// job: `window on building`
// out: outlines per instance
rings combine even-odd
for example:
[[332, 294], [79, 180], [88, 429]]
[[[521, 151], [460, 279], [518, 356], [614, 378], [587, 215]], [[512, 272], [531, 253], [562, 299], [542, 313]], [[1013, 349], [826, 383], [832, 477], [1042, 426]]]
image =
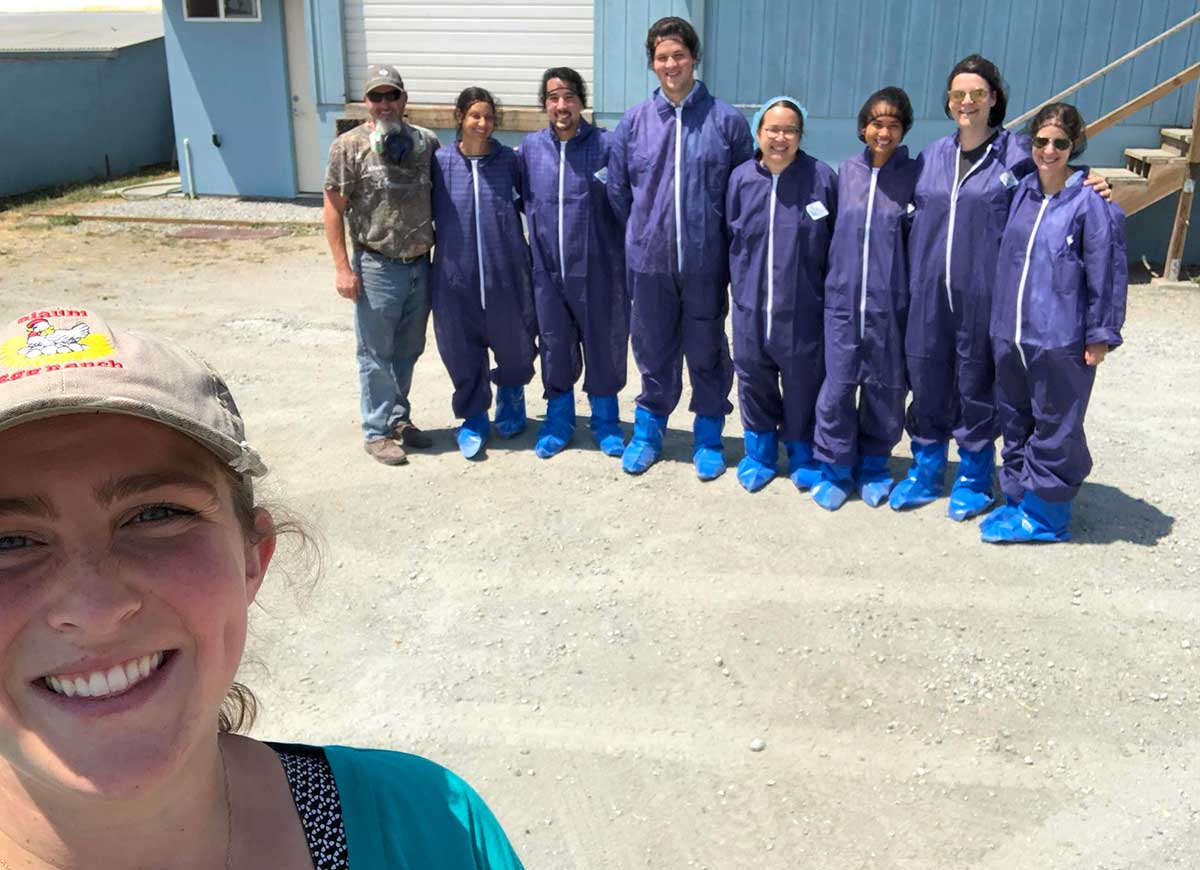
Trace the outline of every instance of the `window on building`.
[[215, 20], [256, 21], [260, 20], [259, 0], [183, 0], [185, 15], [185, 20]]

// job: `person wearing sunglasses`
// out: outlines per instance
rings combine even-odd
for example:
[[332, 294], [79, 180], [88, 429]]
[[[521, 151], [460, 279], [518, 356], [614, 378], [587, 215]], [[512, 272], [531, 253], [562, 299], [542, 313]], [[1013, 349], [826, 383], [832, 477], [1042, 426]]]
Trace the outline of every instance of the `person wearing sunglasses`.
[[689, 22], [674, 16], [657, 20], [649, 29], [645, 45], [647, 61], [661, 85], [647, 100], [629, 109], [614, 132], [609, 168], [608, 194], [618, 215], [625, 223], [626, 267], [632, 303], [631, 338], [633, 354], [642, 377], [642, 389], [636, 400], [634, 431], [621, 460], [625, 472], [640, 475], [660, 458], [664, 429], [682, 394], [682, 366], [686, 359], [692, 391], [689, 409], [694, 415], [693, 464], [700, 480], [713, 480], [725, 471], [721, 434], [732, 405], [728, 400], [734, 373], [724, 326], [728, 307], [729, 262], [724, 216], [726, 186], [731, 171], [754, 154], [754, 141], [741, 112], [711, 95], [694, 74], [701, 57], [700, 39]]
[[[912, 440], [913, 462], [906, 478], [893, 488], [889, 502], [896, 511], [931, 503], [943, 494], [949, 439], [957, 441], [960, 462], [946, 512], [959, 522], [984, 512], [993, 502], [994, 442], [999, 430], [995, 411], [994, 372], [988, 329], [992, 287], [999, 246], [1013, 192], [1021, 179], [1033, 171], [1027, 137], [1002, 129], [1008, 101], [998, 68], [988, 59], [972, 54], [955, 65], [946, 82], [945, 113], [956, 122], [956, 132], [927, 146], [920, 155], [921, 169], [914, 200], [915, 210], [910, 241], [910, 306], [906, 329], [906, 358], [912, 394], [905, 425]], [[1107, 195], [1108, 185], [1096, 176], [1084, 182]]]
[[[524, 430], [527, 422], [524, 397], [525, 386], [533, 379], [536, 354], [536, 319], [532, 285], [530, 252], [522, 223], [523, 187], [517, 154], [492, 136], [496, 122], [496, 100], [490, 92], [480, 86], [463, 89], [456, 101], [457, 139], [437, 151], [433, 165], [433, 209], [436, 242], [432, 270], [433, 321], [438, 348], [453, 385], [452, 410], [463, 421], [455, 435], [461, 454], [468, 459], [478, 456], [492, 431], [487, 414], [492, 403], [491, 381], [496, 383], [495, 429], [502, 438], [511, 438]], [[489, 350], [495, 358], [495, 369], [490, 371]]]
[[925, 505], [943, 495], [949, 438], [957, 440], [960, 464], [947, 507], [950, 518], [961, 521], [984, 511], [993, 502], [994, 441], [998, 433], [994, 407], [994, 374], [987, 332], [992, 275], [1013, 189], [1032, 168], [1027, 141], [1001, 128], [1008, 101], [998, 68], [988, 59], [972, 54], [956, 64], [948, 77], [944, 109], [957, 126], [956, 132], [929, 145], [920, 156], [922, 166], [914, 197], [915, 210], [910, 238], [911, 294], [906, 333], [906, 352], [912, 395], [905, 423], [912, 441], [913, 462], [907, 476], [891, 490], [890, 507], [899, 510]]
[[[224, 379], [191, 353], [161, 336], [112, 327], [95, 311], [73, 306], [22, 312], [0, 330], [0, 868], [222, 868], [226, 870], [378, 870], [401, 867], [447, 870], [518, 870], [522, 865], [487, 805], [464, 780], [432, 761], [406, 753], [346, 747], [269, 743], [240, 735], [252, 726], [257, 704], [250, 689], [235, 681], [247, 639], [248, 611], [264, 584], [279, 536], [304, 532], [277, 519], [257, 501], [257, 482], [267, 471]], [[341, 689], [348, 692], [360, 676], [347, 661]]]
[[913, 109], [905, 90], [888, 86], [869, 96], [858, 113], [858, 135], [866, 148], [841, 164], [838, 171], [837, 222], [831, 244], [829, 274], [824, 288], [825, 374], [816, 409], [815, 455], [821, 461], [821, 480], [813, 488], [813, 500], [828, 511], [837, 510], [856, 489], [865, 503], [875, 508], [886, 501], [893, 483], [888, 466], [889, 454], [902, 437], [905, 396], [904, 335], [908, 304], [907, 240], [919, 164], [901, 143], [913, 123]]
[[1098, 366], [1122, 340], [1128, 278], [1123, 212], [1083, 188], [1088, 169], [1069, 164], [1085, 150], [1085, 124], [1075, 106], [1055, 102], [1042, 108], [1030, 122], [1031, 154], [1037, 169], [1017, 186], [1000, 247], [990, 325], [996, 372], [997, 403], [1003, 442], [1000, 481], [1006, 502], [981, 521], [983, 542], [1069, 541], [1072, 500], [1092, 467], [1083, 425]]
[[780, 95], [764, 102], [750, 123], [758, 143], [756, 159], [745, 162], [731, 172], [725, 207], [728, 229], [732, 300], [733, 355], [746, 452], [737, 467], [737, 480], [749, 493], [758, 491], [776, 476], [779, 441], [784, 441], [790, 478], [799, 489], [808, 490], [820, 476], [812, 453], [816, 398], [823, 378], [822, 312], [829, 246], [837, 211], [837, 178], [832, 168], [800, 149], [807, 112], [795, 98]]
[[547, 401], [546, 418], [538, 433], [535, 454], [546, 459], [562, 451], [572, 439], [576, 425], [574, 385], [584, 371], [583, 387], [590, 405], [592, 438], [605, 455], [621, 457], [625, 445], [620, 427], [617, 396], [626, 384], [630, 306], [626, 287], [623, 230], [608, 200], [606, 186], [611, 133], [582, 119], [588, 96], [582, 76], [570, 67], [554, 67], [543, 72], [539, 96], [550, 123], [525, 138], [518, 152], [522, 172], [532, 258], [542, 380]]
[[[382, 464], [399, 465], [407, 462], [405, 448], [429, 448], [432, 440], [412, 422], [409, 395], [415, 365], [424, 350], [430, 313], [429, 252], [433, 242], [431, 202], [431, 161], [440, 144], [435, 134], [404, 119], [407, 96], [401, 76], [394, 67], [383, 65], [367, 69], [364, 98], [369, 120], [336, 138], [330, 149], [325, 183], [323, 216], [326, 236], [334, 263], [336, 291], [354, 304], [362, 425], [366, 452]], [[348, 226], [353, 252], [348, 254], [346, 239]]]

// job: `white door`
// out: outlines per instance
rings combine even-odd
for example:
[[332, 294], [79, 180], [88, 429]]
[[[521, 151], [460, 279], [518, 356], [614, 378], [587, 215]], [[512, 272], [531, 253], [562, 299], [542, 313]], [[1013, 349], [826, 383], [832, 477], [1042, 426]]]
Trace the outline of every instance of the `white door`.
[[305, 0], [285, 0], [284, 5], [294, 152], [297, 170], [297, 186], [300, 193], [320, 193], [323, 188], [323, 169], [319, 141], [319, 127], [314, 94], [308, 38], [305, 23]]

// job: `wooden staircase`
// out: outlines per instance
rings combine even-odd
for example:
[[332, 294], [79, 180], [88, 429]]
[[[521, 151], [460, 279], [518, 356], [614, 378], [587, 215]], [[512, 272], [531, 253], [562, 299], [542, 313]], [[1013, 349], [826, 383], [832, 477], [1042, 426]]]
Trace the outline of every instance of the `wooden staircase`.
[[1182, 190], [1184, 183], [1190, 179], [1189, 154], [1193, 131], [1187, 128], [1163, 128], [1160, 135], [1160, 146], [1156, 148], [1125, 148], [1125, 168], [1094, 167], [1093, 171], [1106, 179], [1112, 188], [1113, 201], [1122, 207], [1127, 215], [1131, 215]]
[[[1161, 130], [1159, 148], [1125, 148], [1125, 168], [1093, 168], [1094, 172], [1104, 177], [1112, 188], [1112, 198], [1129, 216], [1178, 192], [1175, 220], [1165, 259], [1165, 274], [1160, 284], [1195, 287], [1193, 283], [1179, 285], [1181, 260], [1188, 229], [1195, 182], [1200, 175], [1200, 89], [1194, 101], [1191, 128], [1165, 128]], [[1141, 111], [1163, 97], [1200, 78], [1200, 62], [1194, 63], [1088, 125], [1084, 134], [1089, 139]], [[1062, 100], [1158, 43], [1200, 21], [1199, 11], [1008, 123], [1009, 129], [1016, 129], [1044, 106]]]

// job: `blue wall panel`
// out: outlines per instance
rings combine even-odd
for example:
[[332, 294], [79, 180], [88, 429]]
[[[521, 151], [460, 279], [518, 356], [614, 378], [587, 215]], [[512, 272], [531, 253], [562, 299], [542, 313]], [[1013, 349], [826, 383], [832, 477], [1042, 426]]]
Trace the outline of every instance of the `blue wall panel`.
[[[898, 84], [912, 97], [917, 123], [905, 142], [913, 152], [954, 129], [944, 114], [945, 77], [957, 60], [976, 51], [996, 61], [1009, 85], [1009, 120], [1093, 72], [1199, 10], [1196, 0], [901, 0], [878, 3], [862, 0], [769, 2], [765, 0], [709, 0], [700, 4], [647, 0], [596, 0], [597, 117], [611, 126], [626, 108], [644, 98], [656, 83], [645, 67], [641, 46], [648, 25], [661, 14], [679, 14], [697, 21], [683, 6], [702, 5], [704, 56], [698, 74], [715, 94], [751, 113], [763, 99], [785, 92], [798, 98], [810, 109], [804, 149], [834, 165], [860, 147], [853, 121], [863, 100], [881, 85]], [[1199, 23], [1170, 38], [1070, 97], [1089, 121], [1114, 109], [1200, 59]], [[1085, 159], [1093, 166], [1122, 166], [1125, 147], [1155, 147], [1161, 126], [1190, 126], [1197, 85], [1191, 84], [1095, 138]], [[1174, 199], [1130, 219], [1130, 253], [1160, 260], [1165, 253]], [[1200, 262], [1200, 233], [1192, 232], [1186, 255], [1189, 262]], [[1200, 228], [1200, 199], [1192, 224]]]
[[261, 196], [291, 197], [296, 194], [295, 165], [292, 143], [290, 104], [281, 0], [261, 0], [262, 21], [254, 22], [185, 21], [180, 0], [165, 0], [164, 5], [164, 27], [178, 151], [183, 172], [183, 139], [189, 139], [197, 193], [233, 195], [246, 192]]
[[[0, 58], [0, 156], [0, 195], [9, 195], [52, 186], [131, 172], [143, 166], [170, 161], [172, 146], [172, 126], [164, 40], [156, 39], [104, 55], [43, 55]], [[70, 112], [48, 112], [47, 94], [70, 94]]]

